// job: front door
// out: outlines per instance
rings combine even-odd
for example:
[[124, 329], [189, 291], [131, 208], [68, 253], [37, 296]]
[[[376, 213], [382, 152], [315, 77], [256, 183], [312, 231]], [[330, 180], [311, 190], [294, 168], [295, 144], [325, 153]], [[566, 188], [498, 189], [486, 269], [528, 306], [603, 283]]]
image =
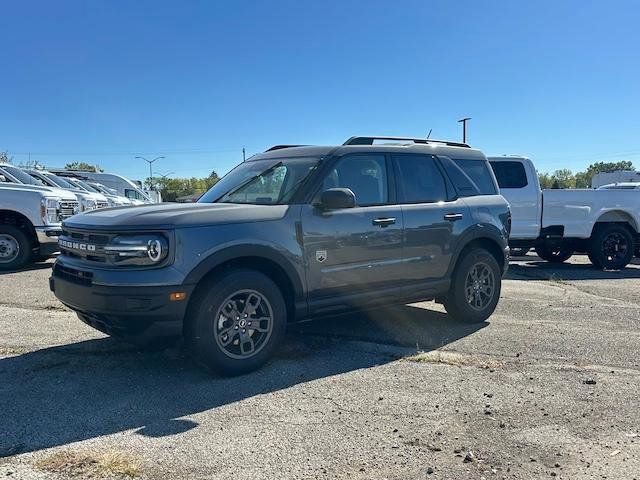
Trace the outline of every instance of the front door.
[[388, 178], [391, 172], [384, 154], [353, 154], [340, 158], [329, 171], [318, 190], [318, 195], [328, 188], [349, 188], [355, 193], [356, 207], [334, 210], [325, 210], [313, 205], [302, 207], [302, 228], [308, 280], [310, 312], [365, 305], [379, 299], [383, 294], [399, 287], [402, 277], [402, 243], [403, 221], [401, 208], [391, 201]]

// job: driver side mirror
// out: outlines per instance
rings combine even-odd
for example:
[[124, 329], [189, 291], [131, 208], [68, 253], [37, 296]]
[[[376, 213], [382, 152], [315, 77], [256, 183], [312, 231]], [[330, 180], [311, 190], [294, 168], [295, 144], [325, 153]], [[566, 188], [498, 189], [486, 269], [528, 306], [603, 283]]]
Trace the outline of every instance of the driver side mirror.
[[2, 174], [0, 174], [0, 183], [2, 183], [7, 182], [7, 181], [6, 177]]
[[351, 189], [347, 188], [332, 188], [322, 192], [320, 199], [320, 207], [326, 209], [331, 209], [329, 210], [338, 209], [351, 208], [355, 207], [356, 203], [355, 195]]

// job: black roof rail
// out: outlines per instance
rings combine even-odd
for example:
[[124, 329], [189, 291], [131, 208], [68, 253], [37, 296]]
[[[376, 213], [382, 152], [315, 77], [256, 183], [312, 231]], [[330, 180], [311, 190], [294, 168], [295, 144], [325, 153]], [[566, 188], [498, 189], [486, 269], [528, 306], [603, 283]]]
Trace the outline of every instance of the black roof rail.
[[344, 146], [353, 145], [373, 145], [374, 140], [408, 141], [419, 144], [424, 144], [435, 143], [458, 147], [471, 148], [468, 144], [464, 143], [442, 140], [417, 138], [384, 136], [353, 136], [343, 143]]
[[278, 150], [282, 149], [298, 147], [307, 146], [305, 145], [275, 145], [264, 151], [266, 152]]

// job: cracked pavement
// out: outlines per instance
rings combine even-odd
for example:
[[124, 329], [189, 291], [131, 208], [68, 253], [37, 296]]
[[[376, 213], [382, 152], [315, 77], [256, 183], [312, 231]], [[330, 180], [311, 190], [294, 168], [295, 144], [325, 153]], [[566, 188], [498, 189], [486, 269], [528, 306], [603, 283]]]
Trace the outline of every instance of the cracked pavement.
[[[0, 275], [0, 477], [34, 479], [67, 479], [69, 473], [42, 471], [35, 464], [57, 452], [126, 451], [139, 462], [142, 479], [233, 478], [477, 479], [588, 478], [640, 479], [640, 266], [634, 264], [622, 272], [598, 272], [579, 255], [565, 265], [549, 265], [530, 255], [511, 264], [497, 312], [483, 325], [463, 325], [448, 320], [441, 307], [430, 302], [336, 317], [292, 326], [274, 361], [257, 372], [238, 378], [217, 378], [201, 370], [174, 349], [157, 353], [144, 353], [106, 337], [81, 323], [47, 291], [50, 262], [24, 272]], [[473, 462], [463, 459], [472, 450]]]

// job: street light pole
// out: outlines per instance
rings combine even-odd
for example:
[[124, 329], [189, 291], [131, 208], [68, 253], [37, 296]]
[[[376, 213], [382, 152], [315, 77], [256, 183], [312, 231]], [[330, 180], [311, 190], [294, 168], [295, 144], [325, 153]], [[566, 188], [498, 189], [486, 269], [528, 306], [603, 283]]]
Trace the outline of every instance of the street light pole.
[[152, 168], [152, 164], [157, 160], [166, 158], [164, 156], [160, 156], [155, 158], [151, 160], [149, 160], [144, 157], [140, 156], [136, 156], [135, 158], [138, 159], [142, 159], [148, 163], [149, 165], [149, 170], [150, 174], [149, 178], [150, 184], [150, 189], [153, 190], [153, 183]]
[[466, 143], [467, 133], [467, 122], [472, 118], [470, 117], [466, 117], [459, 120], [458, 119], [458, 123], [462, 123], [463, 125], [463, 143]]

